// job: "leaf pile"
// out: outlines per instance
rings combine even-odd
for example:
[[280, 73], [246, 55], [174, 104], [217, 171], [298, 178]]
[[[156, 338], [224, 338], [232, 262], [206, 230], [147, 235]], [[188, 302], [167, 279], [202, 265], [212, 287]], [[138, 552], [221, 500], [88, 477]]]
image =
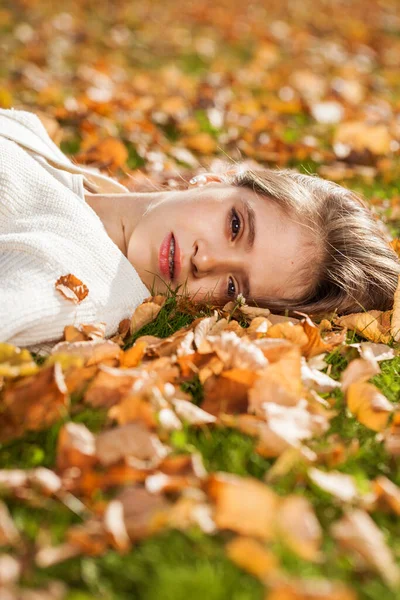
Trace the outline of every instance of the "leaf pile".
[[[32, 507], [65, 506], [79, 517], [79, 522], [66, 528], [59, 543], [54, 545], [44, 531], [31, 546], [19, 531], [5, 504], [1, 503], [0, 544], [12, 550], [12, 556], [3, 555], [2, 583], [18, 598], [17, 581], [35, 565], [43, 571], [78, 556], [101, 557], [111, 550], [125, 555], [140, 541], [170, 529], [189, 532], [196, 528], [208, 535], [222, 535], [229, 559], [262, 582], [270, 597], [346, 599], [358, 598], [352, 586], [331, 578], [299, 579], [288, 573], [276, 549], [280, 546], [307, 563], [323, 566], [330, 559], [326, 539], [352, 560], [351, 571], [369, 578], [375, 572], [391, 590], [400, 590], [400, 569], [394, 552], [374, 517], [383, 511], [395, 518], [400, 516], [400, 487], [386, 474], [360, 481], [339, 469], [361, 450], [356, 441], [331, 434], [332, 424], [342, 409], [335, 399], [344, 392], [345, 420], [358, 422], [379, 436], [376, 441], [385, 448], [389, 461], [397, 464], [400, 451], [400, 410], [368, 380], [380, 373], [379, 360], [394, 360], [395, 350], [381, 343], [362, 342], [346, 346], [346, 329], [326, 323], [319, 327], [308, 318], [290, 320], [238, 302], [200, 318], [165, 338], [138, 334], [177, 300], [156, 296], [138, 307], [113, 340], [104, 340], [104, 326], [65, 327], [66, 340], [57, 344], [42, 365], [37, 367], [28, 352], [5, 344], [0, 345], [2, 382], [0, 437], [6, 448], [16, 437], [58, 424], [53, 468], [40, 467], [0, 469], [0, 489], [5, 500], [23, 502]], [[254, 453], [270, 463], [262, 479], [207, 468], [198, 449], [185, 441], [190, 431], [214, 432], [235, 430], [254, 439]], [[354, 351], [360, 357], [350, 360], [339, 381], [328, 374], [327, 352], [349, 356]], [[310, 495], [317, 488], [335, 507], [332, 516], [324, 515], [324, 529]], [[75, 418], [90, 408], [103, 413], [105, 422], [97, 433]], [[201, 397], [188, 393], [195, 382], [201, 387]], [[291, 481], [284, 494], [279, 492], [280, 483]], [[129, 348], [125, 343], [132, 333], [137, 337]], [[57, 587], [51, 598], [66, 590]]]

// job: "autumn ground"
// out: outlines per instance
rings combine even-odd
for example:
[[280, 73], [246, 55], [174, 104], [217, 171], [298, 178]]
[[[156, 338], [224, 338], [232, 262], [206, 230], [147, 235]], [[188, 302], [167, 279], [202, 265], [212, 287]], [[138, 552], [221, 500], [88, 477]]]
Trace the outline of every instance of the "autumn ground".
[[[128, 599], [293, 600], [395, 600], [400, 598], [400, 377], [400, 362], [390, 327], [390, 312], [362, 324], [327, 321], [318, 327], [304, 320], [292, 325], [275, 323], [266, 313], [255, 316], [236, 304], [214, 316], [212, 308], [195, 309], [179, 298], [169, 297], [160, 311], [160, 299], [144, 309], [159, 315], [142, 329], [129, 322], [112, 345], [102, 346], [95, 357], [91, 343], [84, 359], [58, 355], [50, 359], [34, 357], [0, 344], [1, 433], [0, 456], [0, 598]], [[4, 0], [0, 8], [0, 107], [22, 107], [39, 113], [53, 138], [76, 160], [97, 166], [134, 189], [156, 182], [172, 186], [218, 156], [231, 160], [252, 159], [267, 165], [289, 166], [332, 179], [365, 195], [394, 237], [400, 234], [399, 152], [400, 134], [400, 21], [397, 0], [249, 2], [198, 0], [194, 2], [72, 1]], [[101, 332], [69, 330], [64, 352], [74, 340], [100, 340]], [[164, 342], [148, 338], [135, 341], [144, 334], [168, 339]], [[364, 346], [365, 339], [385, 344]]]

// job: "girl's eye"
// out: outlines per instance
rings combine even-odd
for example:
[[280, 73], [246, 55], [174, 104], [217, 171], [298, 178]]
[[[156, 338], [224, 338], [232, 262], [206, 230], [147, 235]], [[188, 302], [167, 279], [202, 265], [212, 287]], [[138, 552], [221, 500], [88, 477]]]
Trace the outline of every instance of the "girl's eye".
[[231, 223], [230, 221], [232, 236], [232, 241], [236, 238], [239, 233], [241, 228], [241, 224], [240, 219], [235, 209], [233, 208], [231, 212]]
[[232, 297], [235, 298], [237, 294], [236, 287], [235, 283], [231, 277], [229, 277], [228, 282], [227, 291], [228, 297]]

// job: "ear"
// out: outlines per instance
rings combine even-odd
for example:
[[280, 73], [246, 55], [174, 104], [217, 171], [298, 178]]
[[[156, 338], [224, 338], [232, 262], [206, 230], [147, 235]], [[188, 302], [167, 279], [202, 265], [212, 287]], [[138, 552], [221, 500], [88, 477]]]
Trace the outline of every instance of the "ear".
[[216, 182], [220, 183], [223, 182], [223, 175], [220, 175], [212, 173], [206, 173], [193, 177], [188, 183], [192, 186], [196, 186], [200, 187], [212, 182]]

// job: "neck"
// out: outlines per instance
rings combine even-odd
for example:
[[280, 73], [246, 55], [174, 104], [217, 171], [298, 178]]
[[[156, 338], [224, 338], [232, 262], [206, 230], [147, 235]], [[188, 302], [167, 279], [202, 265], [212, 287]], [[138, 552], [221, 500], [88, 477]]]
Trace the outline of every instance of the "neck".
[[165, 200], [169, 192], [153, 192], [149, 193], [95, 194], [85, 193], [85, 201], [96, 213], [102, 222], [107, 233], [123, 254], [127, 257], [127, 251], [130, 240], [138, 223], [145, 213], [158, 203]]

